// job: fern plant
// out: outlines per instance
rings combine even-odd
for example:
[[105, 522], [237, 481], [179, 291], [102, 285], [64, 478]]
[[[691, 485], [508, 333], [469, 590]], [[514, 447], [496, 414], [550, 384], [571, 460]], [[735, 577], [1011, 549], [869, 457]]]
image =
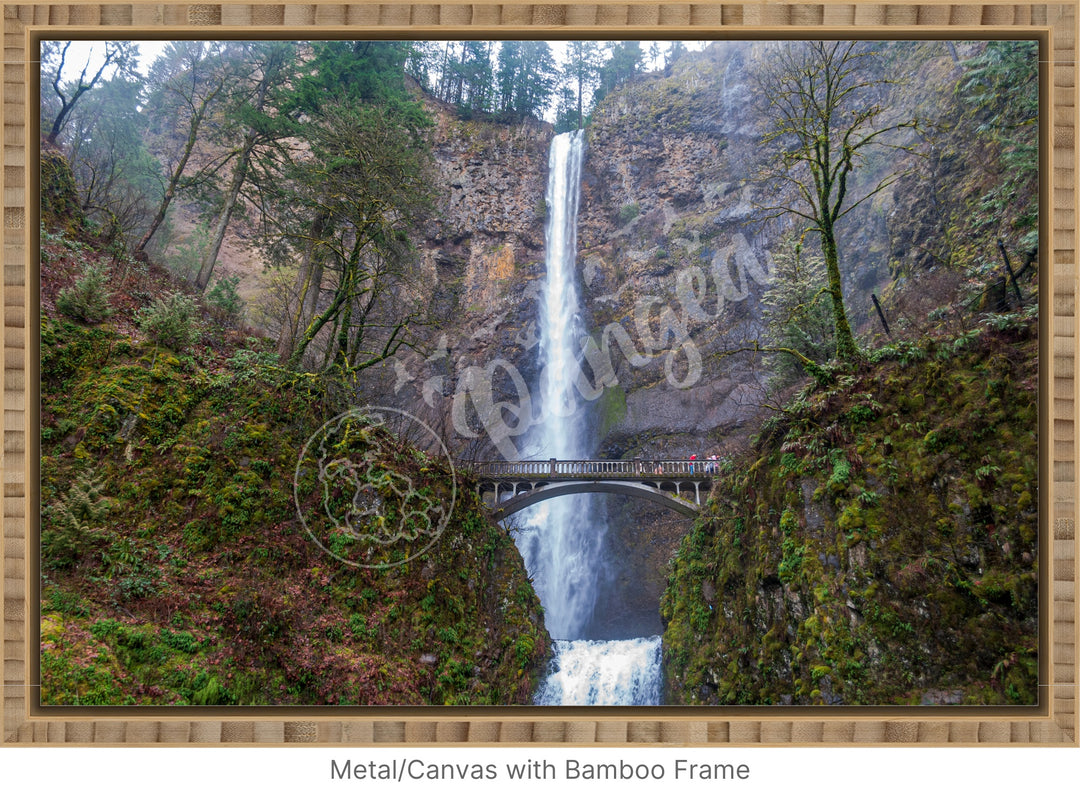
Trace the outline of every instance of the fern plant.
[[195, 324], [196, 304], [190, 297], [180, 292], [176, 292], [164, 299], [157, 299], [149, 306], [144, 308], [137, 313], [137, 319], [140, 327], [154, 342], [177, 351], [181, 351], [193, 342], [196, 335]]
[[82, 555], [99, 547], [106, 539], [106, 531], [102, 525], [111, 507], [111, 500], [102, 496], [103, 484], [90, 469], [78, 477], [70, 489], [57, 501], [45, 509], [42, 516], [41, 549], [44, 560], [53, 567], [61, 568], [71, 565]]

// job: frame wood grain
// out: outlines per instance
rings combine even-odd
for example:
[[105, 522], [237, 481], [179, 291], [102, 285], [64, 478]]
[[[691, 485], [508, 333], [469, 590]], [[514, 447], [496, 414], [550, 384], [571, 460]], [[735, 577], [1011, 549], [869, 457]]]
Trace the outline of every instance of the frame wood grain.
[[[878, 2], [802, 4], [796, 3], [471, 3], [452, 0], [433, 4], [383, 3], [320, 4], [36, 3], [3, 5], [3, 244], [3, 412], [2, 481], [3, 645], [2, 742], [6, 745], [51, 743], [136, 744], [555, 744], [970, 744], [1077, 744], [1076, 419], [1076, 206], [1077, 2], [1042, 4], [1005, 3], [913, 4]], [[116, 709], [51, 712], [36, 706], [37, 597], [36, 544], [37, 487], [31, 486], [37, 457], [37, 346], [34, 327], [37, 214], [37, 43], [42, 36], [138, 38], [329, 37], [333, 36], [616, 38], [734, 38], [796, 34], [806, 31], [913, 38], [945, 34], [957, 37], [1038, 36], [1049, 59], [1043, 71], [1041, 225], [1042, 252], [1040, 425], [1041, 603], [1040, 706], [1021, 710], [954, 708], [774, 708], [632, 709], [624, 713], [527, 708], [463, 709], [390, 708], [367, 714], [308, 708], [210, 710], [196, 715], [191, 708]]]

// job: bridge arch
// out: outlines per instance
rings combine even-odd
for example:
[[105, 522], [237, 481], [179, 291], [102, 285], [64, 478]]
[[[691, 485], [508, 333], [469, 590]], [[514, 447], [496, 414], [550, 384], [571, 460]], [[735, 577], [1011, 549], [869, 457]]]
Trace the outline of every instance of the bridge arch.
[[649, 484], [610, 480], [589, 480], [587, 481], [564, 481], [549, 483], [535, 483], [529, 491], [517, 494], [493, 505], [493, 516], [495, 521], [499, 521], [541, 501], [565, 495], [587, 493], [608, 493], [640, 498], [654, 502], [692, 518], [699, 514], [699, 506]]

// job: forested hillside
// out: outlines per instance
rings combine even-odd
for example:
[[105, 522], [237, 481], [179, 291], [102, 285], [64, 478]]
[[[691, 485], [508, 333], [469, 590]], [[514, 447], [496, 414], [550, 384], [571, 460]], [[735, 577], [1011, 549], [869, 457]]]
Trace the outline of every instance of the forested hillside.
[[[42, 701], [46, 704], [309, 704], [526, 703], [544, 663], [548, 641], [542, 614], [513, 543], [503, 531], [488, 523], [475, 498], [454, 488], [449, 466], [392, 439], [376, 470], [415, 477], [433, 498], [456, 499], [446, 533], [422, 556], [394, 567], [355, 569], [323, 552], [297, 521], [297, 508], [317, 509], [319, 489], [310, 476], [293, 486], [297, 455], [323, 422], [337, 414], [341, 400], [319, 376], [282, 370], [267, 342], [235, 328], [219, 305], [194, 303], [159, 267], [110, 256], [103, 241], [79, 237], [85, 225], [72, 217], [62, 231], [45, 232], [42, 245], [41, 408]], [[63, 161], [53, 154], [46, 161], [62, 177]], [[405, 560], [411, 548], [406, 542], [390, 562]]]
[[[674, 557], [663, 605], [667, 701], [700, 704], [1034, 704], [1038, 697], [1038, 353], [1036, 65], [1031, 45], [1001, 42], [957, 52], [929, 43], [912, 50], [884, 46], [879, 67], [906, 79], [885, 81], [884, 73], [858, 72], [865, 86], [876, 74], [894, 102], [870, 125], [867, 104], [844, 109], [844, 123], [814, 129], [807, 75], [828, 77], [844, 89], [844, 61], [830, 74], [825, 53], [800, 70], [773, 75], [775, 90], [763, 134], [777, 144], [789, 172], [808, 164], [788, 202], [813, 233], [777, 250], [773, 284], [761, 296], [765, 326], [756, 342], [772, 372], [762, 403], [767, 419], [726, 458], [708, 507]], [[851, 170], [848, 205], [865, 196], [867, 205], [847, 217], [839, 192], [848, 148], [894, 126], [905, 129], [891, 175], [871, 158]], [[828, 276], [829, 253], [815, 242], [833, 224], [845, 273], [840, 283], [854, 338], [844, 345], [835, 284]], [[825, 138], [838, 137], [833, 195], [813, 193], [828, 185]], [[855, 137], [847, 119], [868, 120]]]

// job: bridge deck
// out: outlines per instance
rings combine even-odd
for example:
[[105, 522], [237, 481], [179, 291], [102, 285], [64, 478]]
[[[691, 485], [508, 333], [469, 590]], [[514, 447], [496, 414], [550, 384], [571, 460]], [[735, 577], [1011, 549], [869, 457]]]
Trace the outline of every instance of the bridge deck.
[[694, 481], [708, 481], [718, 468], [717, 461], [705, 460], [550, 460], [500, 461], [475, 462], [470, 465], [481, 480], [524, 480], [575, 481], [601, 479], [626, 479], [648, 481], [683, 479]]
[[703, 492], [709, 493], [718, 464], [708, 460], [565, 460], [549, 459], [512, 462], [475, 462], [470, 466], [476, 474], [477, 491], [495, 510], [495, 519], [499, 520], [537, 502], [567, 494], [601, 492], [649, 499], [693, 518], [699, 512]]

